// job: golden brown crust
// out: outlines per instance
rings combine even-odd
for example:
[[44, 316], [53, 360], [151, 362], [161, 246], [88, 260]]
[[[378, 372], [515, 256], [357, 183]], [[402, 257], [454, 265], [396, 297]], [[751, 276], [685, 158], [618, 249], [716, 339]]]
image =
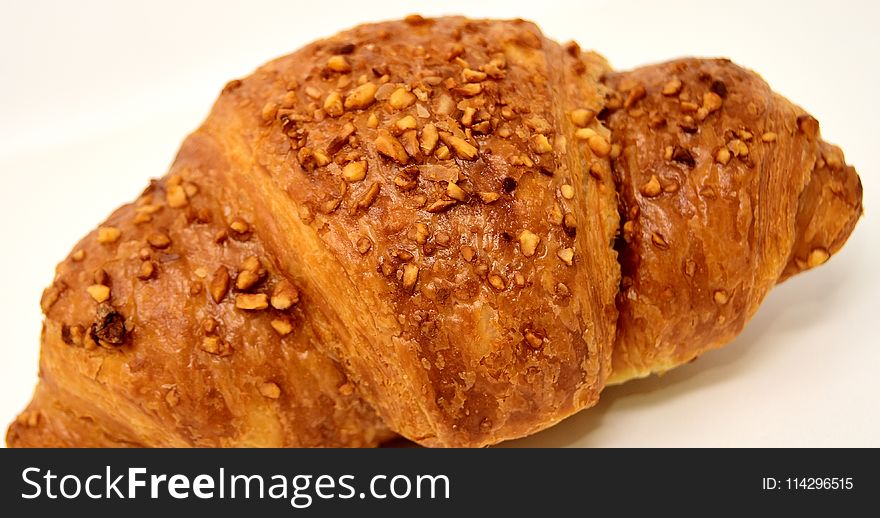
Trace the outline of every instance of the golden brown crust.
[[409, 17], [403, 21], [365, 25], [307, 46], [227, 85], [204, 125], [186, 140], [170, 172], [77, 245], [45, 293], [40, 382], [29, 407], [9, 429], [10, 446], [370, 446], [397, 433], [428, 446], [481, 446], [538, 431], [595, 402], [611, 373], [616, 381], [670, 368], [734, 337], [776, 281], [823, 261], [843, 244], [861, 212], [861, 184], [838, 150], [820, 141], [816, 121], [774, 93], [756, 76], [722, 60], [685, 60], [613, 75], [601, 56], [550, 41], [528, 22]]
[[725, 60], [686, 59], [610, 75], [606, 83], [616, 91], [607, 105], [607, 122], [622, 153], [613, 163], [621, 201], [622, 233], [620, 246], [623, 281], [617, 303], [620, 310], [612, 383], [667, 370], [731, 340], [741, 330], [771, 288], [782, 278], [805, 268], [812, 252], [814, 267], [843, 245], [861, 213], [861, 187], [854, 170], [844, 164], [840, 150], [820, 141], [816, 120], [771, 90], [760, 77]]

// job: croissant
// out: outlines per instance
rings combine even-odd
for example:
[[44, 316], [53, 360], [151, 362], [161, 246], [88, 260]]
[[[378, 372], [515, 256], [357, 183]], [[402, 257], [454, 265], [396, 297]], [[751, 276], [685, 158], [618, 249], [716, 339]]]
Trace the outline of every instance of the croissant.
[[43, 295], [40, 380], [29, 407], [8, 427], [7, 444], [14, 447], [199, 446], [374, 446], [399, 435], [426, 446], [481, 446], [537, 432], [596, 402], [604, 386], [671, 369], [733, 339], [777, 282], [823, 263], [843, 245], [863, 211], [861, 182], [838, 148], [821, 141], [817, 120], [772, 91], [760, 77], [725, 60], [686, 59], [615, 73], [600, 55], [548, 40], [531, 22], [410, 17], [400, 21], [360, 26], [271, 62], [244, 79], [228, 82], [204, 124], [185, 140], [170, 170], [76, 245]]

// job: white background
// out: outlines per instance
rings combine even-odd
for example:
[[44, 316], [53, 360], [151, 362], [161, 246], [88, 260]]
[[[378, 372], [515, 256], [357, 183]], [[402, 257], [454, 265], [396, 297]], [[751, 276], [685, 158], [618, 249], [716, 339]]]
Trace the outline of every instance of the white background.
[[867, 214], [842, 252], [821, 268], [796, 278], [775, 290], [735, 343], [665, 375], [606, 390], [599, 405], [547, 431], [514, 444], [540, 446], [880, 446], [880, 344], [877, 338], [878, 248], [878, 98], [880, 91], [878, 65], [880, 9], [877, 2], [675, 1], [447, 1], [428, 4], [376, 0], [204, 2], [166, 0], [145, 2], [3, 2], [0, 22], [0, 202], [2, 234], [0, 316], [0, 424], [4, 427], [27, 402], [36, 380], [41, 315], [39, 308], [40, 291], [51, 282], [54, 266], [80, 238], [119, 205], [134, 198], [151, 178], [163, 175], [185, 134], [197, 127], [226, 81], [246, 74], [265, 61], [359, 23], [400, 17], [415, 12], [432, 15], [464, 13], [473, 17], [520, 17], [536, 21], [549, 36], [599, 50], [619, 69], [686, 55], [726, 56], [761, 73], [775, 89], [806, 108], [821, 121], [823, 137], [840, 145], [862, 176]]

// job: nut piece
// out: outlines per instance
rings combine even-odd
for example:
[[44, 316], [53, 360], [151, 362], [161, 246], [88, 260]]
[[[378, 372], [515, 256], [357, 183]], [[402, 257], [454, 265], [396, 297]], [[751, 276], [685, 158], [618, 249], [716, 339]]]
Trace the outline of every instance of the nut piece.
[[87, 287], [86, 290], [91, 297], [98, 303], [102, 303], [106, 301], [110, 298], [110, 289], [108, 286], [101, 284], [94, 284]]
[[331, 117], [339, 117], [344, 113], [343, 102], [339, 93], [334, 91], [329, 94], [328, 95], [325, 100], [323, 106], [324, 111]]
[[411, 263], [408, 263], [403, 266], [403, 270], [402, 285], [405, 290], [411, 293], [413, 290], [418, 278], [419, 271], [418, 267]]
[[439, 139], [439, 135], [435, 125], [430, 123], [424, 126], [421, 133], [420, 144], [420, 148], [425, 155], [430, 155], [434, 149]]
[[404, 132], [408, 130], [413, 130], [417, 128], [418, 124], [415, 118], [411, 115], [407, 115], [396, 121], [395, 126], [399, 131]]
[[171, 239], [166, 234], [160, 233], [155, 233], [147, 237], [147, 243], [152, 247], [158, 249], [164, 249], [169, 247], [171, 243]]
[[574, 196], [574, 187], [568, 184], [563, 184], [560, 188], [561, 195], [567, 200], [571, 200]]
[[365, 237], [360, 237], [356, 243], [357, 249], [360, 254], [366, 254], [370, 250], [372, 246], [372, 242], [369, 238]]
[[271, 320], [270, 324], [275, 331], [282, 337], [288, 335], [292, 330], [292, 324], [288, 318], [279, 318]]
[[356, 205], [356, 209], [365, 209], [369, 208], [376, 199], [380, 191], [380, 185], [378, 182], [374, 182], [364, 193], [358, 201]]
[[506, 285], [505, 281], [500, 275], [492, 273], [488, 277], [488, 281], [491, 286], [495, 289], [500, 291], [505, 289]]
[[829, 259], [830, 255], [824, 248], [819, 247], [813, 249], [810, 253], [807, 260], [807, 264], [809, 268], [814, 268], [825, 263]]
[[357, 182], [361, 181], [365, 178], [367, 170], [367, 162], [362, 160], [358, 161], [350, 162], [342, 169], [342, 177], [347, 182]]
[[482, 83], [467, 83], [459, 87], [453, 89], [454, 92], [459, 94], [465, 97], [472, 97], [477, 95], [482, 92]]
[[726, 165], [730, 161], [731, 155], [730, 151], [726, 148], [719, 148], [715, 155], [715, 160], [722, 165]]
[[573, 248], [562, 248], [557, 251], [557, 255], [563, 262], [569, 266], [572, 266], [573, 264], [574, 251]]
[[97, 233], [97, 239], [98, 243], [103, 244], [111, 244], [116, 242], [121, 236], [121, 232], [118, 228], [114, 227], [99, 227]]
[[522, 254], [526, 257], [531, 257], [535, 254], [537, 247], [541, 241], [540, 237], [527, 229], [521, 232], [519, 236], [519, 241]]
[[540, 154], [544, 154], [552, 151], [553, 150], [552, 146], [546, 136], [542, 134], [536, 134], [530, 139], [530, 143], [532, 148], [536, 153]]
[[601, 158], [607, 157], [610, 152], [611, 148], [609, 142], [603, 137], [599, 135], [594, 135], [588, 139], [588, 145], [595, 155]]
[[351, 71], [351, 67], [345, 57], [341, 55], [334, 55], [329, 58], [327, 62], [327, 68], [335, 72], [346, 73]]
[[281, 393], [280, 387], [275, 383], [271, 382], [264, 382], [259, 385], [258, 389], [261, 395], [269, 399], [277, 399], [280, 397]]
[[279, 310], [285, 310], [299, 302], [299, 292], [288, 280], [284, 279], [277, 283], [272, 293], [271, 302], [272, 307]]
[[580, 140], [588, 140], [598, 134], [593, 129], [589, 128], [581, 128], [575, 131], [575, 137]]
[[596, 112], [592, 110], [584, 109], [577, 109], [570, 112], [570, 117], [574, 125], [580, 128], [586, 127], [596, 116]]
[[669, 81], [665, 84], [662, 90], [662, 94], [667, 96], [671, 96], [675, 95], [679, 93], [682, 87], [682, 81], [676, 78]]
[[703, 106], [709, 114], [719, 109], [722, 105], [722, 99], [719, 95], [714, 92], [706, 92], [703, 96]]
[[465, 246], [460, 247], [460, 251], [463, 258], [466, 262], [471, 262], [475, 255], [475, 251], [472, 246], [467, 245], [463, 245]]
[[408, 163], [409, 157], [404, 148], [397, 138], [392, 135], [386, 130], [382, 129], [377, 131], [378, 135], [374, 143], [376, 147], [377, 152], [393, 160], [402, 165]]
[[415, 95], [401, 87], [394, 91], [390, 96], [388, 101], [391, 107], [398, 110], [404, 109], [415, 103], [416, 99]]
[[437, 213], [444, 212], [453, 206], [458, 202], [455, 200], [449, 200], [439, 199], [430, 204], [425, 210], [431, 213]]
[[188, 202], [185, 190], [182, 185], [176, 185], [168, 186], [166, 193], [166, 200], [170, 208], [179, 208], [185, 206]]
[[154, 274], [155, 270], [155, 264], [151, 261], [147, 260], [142, 262], [138, 273], [137, 277], [142, 280], [147, 280], [151, 278]]
[[649, 197], [655, 197], [659, 195], [662, 191], [660, 183], [656, 175], [651, 175], [650, 180], [640, 187], [640, 191], [644, 196]]
[[729, 298], [728, 294], [723, 290], [715, 290], [713, 297], [716, 303], [720, 305], [724, 305], [728, 302]]
[[496, 192], [480, 192], [479, 195], [482, 202], [486, 204], [490, 204], [496, 201], [500, 198], [500, 194]]
[[447, 194], [449, 197], [461, 202], [465, 201], [467, 196], [466, 192], [457, 185], [457, 184], [450, 181], [447, 184]]
[[478, 152], [477, 148], [472, 145], [465, 140], [461, 138], [448, 133], [442, 133], [440, 137], [442, 141], [453, 149], [458, 157], [467, 160], [474, 160], [477, 156]]
[[763, 142], [768, 142], [766, 143], [775, 142], [777, 138], [777, 134], [774, 132], [765, 132], [761, 137]]
[[464, 68], [461, 73], [462, 81], [466, 83], [478, 83], [486, 79], [487, 73], [474, 70], [469, 68]]
[[269, 304], [266, 294], [262, 293], [253, 294], [241, 293], [236, 296], [235, 305], [237, 308], [245, 310], [262, 310], [267, 308]]
[[367, 82], [357, 87], [349, 93], [344, 102], [344, 109], [362, 109], [367, 107], [373, 103], [375, 99], [374, 98], [377, 88], [373, 83]]
[[230, 277], [228, 269], [224, 266], [220, 266], [214, 273], [210, 287], [211, 296], [215, 303], [219, 303], [224, 298], [228, 291], [230, 283]]

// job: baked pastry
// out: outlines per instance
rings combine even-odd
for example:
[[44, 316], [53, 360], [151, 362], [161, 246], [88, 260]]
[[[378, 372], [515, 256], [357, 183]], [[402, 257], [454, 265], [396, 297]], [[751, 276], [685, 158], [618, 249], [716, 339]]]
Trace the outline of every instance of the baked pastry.
[[41, 301], [44, 314], [39, 384], [31, 404], [8, 429], [9, 446], [373, 446], [397, 434], [427, 446], [483, 446], [537, 431], [595, 403], [605, 384], [668, 369], [734, 337], [775, 282], [821, 263], [842, 246], [861, 213], [861, 184], [838, 149], [821, 141], [815, 119], [769, 90], [759, 77], [725, 60], [686, 60], [615, 73], [600, 55], [546, 39], [530, 22], [413, 18], [361, 26], [269, 63], [247, 78], [227, 84], [204, 124], [186, 139], [170, 171], [82, 240], [62, 263]]

